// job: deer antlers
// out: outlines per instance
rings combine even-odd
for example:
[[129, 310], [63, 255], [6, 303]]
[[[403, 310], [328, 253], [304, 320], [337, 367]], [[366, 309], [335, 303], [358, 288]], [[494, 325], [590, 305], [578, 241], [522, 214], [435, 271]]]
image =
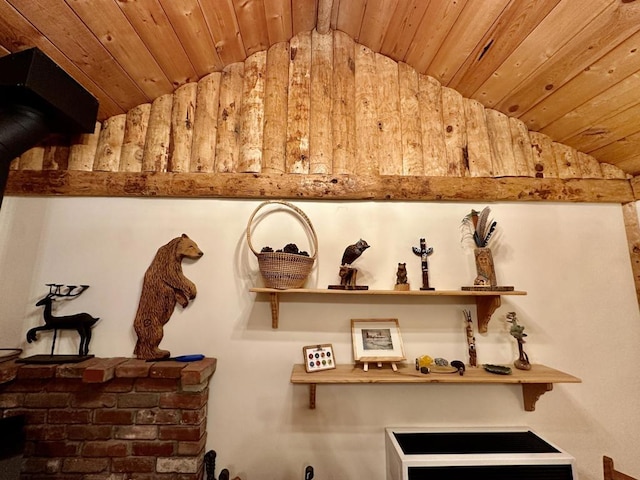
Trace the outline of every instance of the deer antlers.
[[[50, 289], [48, 297], [74, 297], [78, 296], [84, 292], [85, 290], [89, 288], [89, 285], [78, 285], [80, 286], [73, 285], [55, 284], [46, 284]], [[80, 290], [73, 294], [73, 290], [77, 289], [78, 287]], [[62, 287], [66, 287], [66, 291], [62, 293]]]

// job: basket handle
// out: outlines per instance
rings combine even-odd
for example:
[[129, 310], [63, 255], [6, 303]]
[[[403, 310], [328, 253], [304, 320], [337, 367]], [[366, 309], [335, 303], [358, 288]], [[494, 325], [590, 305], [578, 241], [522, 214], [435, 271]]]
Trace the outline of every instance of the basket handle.
[[260, 209], [269, 204], [280, 204], [290, 208], [300, 215], [308, 227], [312, 235], [313, 251], [313, 255], [309, 258], [315, 259], [318, 251], [318, 244], [317, 235], [311, 221], [303, 211], [294, 205], [284, 200], [270, 200], [262, 203], [256, 208], [249, 218], [246, 231], [248, 245], [251, 250], [256, 256], [259, 254], [252, 245], [251, 240], [251, 227], [254, 218]]

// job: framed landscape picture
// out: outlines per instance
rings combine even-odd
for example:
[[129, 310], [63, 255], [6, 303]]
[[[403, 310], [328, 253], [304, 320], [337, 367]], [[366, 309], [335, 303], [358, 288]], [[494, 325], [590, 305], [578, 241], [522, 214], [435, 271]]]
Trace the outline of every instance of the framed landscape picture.
[[355, 362], [368, 363], [378, 363], [391, 362], [392, 364], [405, 360], [404, 351], [400, 333], [399, 324], [397, 319], [352, 319], [351, 321], [354, 358]]

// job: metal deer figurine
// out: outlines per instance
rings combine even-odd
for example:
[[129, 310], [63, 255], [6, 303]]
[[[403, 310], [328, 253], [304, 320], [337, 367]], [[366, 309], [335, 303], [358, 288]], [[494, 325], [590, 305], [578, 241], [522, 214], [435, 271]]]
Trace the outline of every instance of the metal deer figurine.
[[90, 286], [86, 285], [74, 286], [76, 285], [66, 285], [66, 290], [62, 292], [63, 284], [47, 284], [50, 291], [46, 296], [36, 303], [36, 306], [44, 306], [44, 317], [45, 325], [33, 328], [28, 331], [26, 335], [26, 340], [30, 343], [37, 340], [37, 331], [54, 330], [54, 337], [51, 352], [52, 356], [56, 340], [57, 330], [76, 330], [80, 336], [79, 355], [87, 355], [92, 334], [91, 327], [100, 319], [93, 317], [87, 313], [81, 313], [65, 316], [54, 316], [52, 313], [52, 302], [57, 298], [63, 298], [76, 297], [83, 293]]

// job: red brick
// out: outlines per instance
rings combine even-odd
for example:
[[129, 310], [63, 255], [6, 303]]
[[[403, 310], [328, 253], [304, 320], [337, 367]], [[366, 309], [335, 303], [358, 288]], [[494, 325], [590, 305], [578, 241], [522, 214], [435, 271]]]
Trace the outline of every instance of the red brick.
[[46, 387], [47, 391], [54, 392], [74, 392], [83, 391], [87, 389], [87, 385], [83, 383], [78, 379], [60, 378], [53, 381], [48, 382]]
[[28, 408], [64, 408], [69, 406], [70, 397], [68, 393], [51, 393], [46, 392], [42, 393], [29, 393], [25, 395], [24, 406]]
[[23, 404], [24, 394], [18, 393], [0, 393], [0, 408], [15, 408], [20, 406]]
[[182, 385], [196, 385], [205, 381], [211, 377], [215, 371], [217, 366], [217, 359], [213, 358], [206, 358], [199, 361], [189, 363], [182, 371], [181, 378]]
[[178, 442], [177, 454], [183, 456], [203, 456], [207, 438], [205, 434], [200, 440], [196, 442], [182, 441]]
[[85, 442], [82, 447], [82, 455], [86, 457], [123, 457], [129, 455], [128, 442], [116, 441], [94, 441], [92, 442]]
[[67, 428], [67, 435], [70, 440], [94, 440], [107, 439], [111, 438], [112, 432], [112, 427], [103, 425], [69, 425]]
[[17, 408], [10, 410], [10, 415], [4, 415], [7, 416], [11, 416], [24, 415], [26, 420], [25, 424], [30, 425], [42, 424], [46, 423], [47, 415], [47, 411], [43, 409], [36, 410], [32, 409]]
[[16, 378], [19, 365], [15, 363], [15, 360], [6, 362], [0, 363], [0, 385], [11, 381]]
[[70, 457], [77, 456], [79, 452], [79, 443], [75, 442], [57, 441], [41, 441], [35, 443], [34, 456], [45, 457]]
[[17, 376], [18, 379], [40, 379], [53, 378], [55, 375], [56, 365], [27, 364], [22, 366], [18, 369]]
[[178, 389], [179, 384], [177, 379], [166, 379], [146, 378], [142, 378], [135, 381], [134, 386], [135, 391], [140, 392], [172, 392]]
[[135, 378], [141, 378], [148, 377], [149, 373], [152, 363], [146, 362], [145, 360], [135, 359], [129, 359], [128, 361], [118, 365], [116, 368], [115, 373], [116, 377]]
[[22, 473], [39, 473], [54, 474], [59, 472], [62, 460], [60, 459], [53, 459], [33, 457], [29, 457], [24, 459], [22, 469]]
[[66, 409], [64, 410], [50, 410], [48, 414], [48, 423], [55, 424], [87, 424], [90, 420], [90, 410], [84, 410]]
[[164, 393], [160, 395], [160, 406], [164, 408], [198, 409], [205, 405], [208, 399], [208, 389], [204, 391], [196, 393]]
[[156, 457], [161, 456], [171, 456], [175, 454], [174, 442], [146, 441], [148, 442], [132, 442], [132, 455], [137, 456], [152, 456]]
[[159, 398], [159, 393], [128, 393], [117, 396], [117, 404], [118, 408], [149, 408], [158, 406]]
[[94, 415], [93, 423], [98, 424], [129, 425], [133, 424], [134, 416], [134, 410], [110, 409], [105, 409], [101, 410], [95, 410]]
[[42, 392], [47, 384], [47, 381], [42, 379], [20, 379], [22, 380], [12, 382], [7, 384], [3, 384], [3, 392]]
[[112, 461], [112, 472], [154, 472], [156, 460], [155, 457], [128, 457], [124, 458], [114, 458]]
[[170, 458], [157, 458], [156, 469], [158, 473], [196, 473], [199, 467], [197, 458], [193, 457], [174, 457]]
[[98, 408], [110, 408], [115, 406], [117, 397], [112, 393], [103, 393], [99, 391], [85, 391], [74, 394], [71, 398], [71, 407]]
[[129, 392], [133, 390], [134, 379], [126, 378], [115, 378], [110, 381], [100, 386], [104, 392], [124, 393]]
[[181, 415], [180, 424], [194, 425], [199, 424], [206, 419], [207, 413], [207, 409], [206, 405], [198, 410], [183, 410]]
[[139, 440], [153, 440], [158, 438], [158, 427], [150, 425], [146, 426], [130, 425], [132, 426], [121, 426], [115, 427], [114, 438], [118, 439]]
[[85, 369], [82, 378], [85, 383], [103, 383], [115, 377], [115, 369], [118, 365], [127, 361], [128, 359], [121, 357], [115, 357], [113, 358], [109, 358], [101, 359]]
[[136, 424], [172, 424], [174, 425], [179, 424], [181, 415], [179, 410], [171, 409], [143, 409], [136, 412], [135, 421]]
[[160, 426], [159, 429], [158, 438], [162, 440], [194, 441], [199, 441], [205, 431], [205, 427], [204, 423], [199, 426]]
[[181, 372], [186, 365], [184, 362], [170, 361], [162, 362], [153, 363], [149, 373], [150, 378], [172, 378], [177, 379], [181, 377]]
[[62, 471], [65, 473], [98, 473], [107, 470], [109, 464], [109, 460], [104, 458], [68, 458], [63, 460]]
[[66, 425], [48, 425], [41, 422], [31, 425], [27, 424], [24, 429], [26, 438], [29, 440], [63, 440], [67, 439], [67, 434]]
[[99, 362], [101, 360], [98, 358], [91, 358], [82, 362], [65, 364], [58, 365], [55, 375], [56, 375], [56, 378], [70, 378], [81, 379], [85, 369]]

